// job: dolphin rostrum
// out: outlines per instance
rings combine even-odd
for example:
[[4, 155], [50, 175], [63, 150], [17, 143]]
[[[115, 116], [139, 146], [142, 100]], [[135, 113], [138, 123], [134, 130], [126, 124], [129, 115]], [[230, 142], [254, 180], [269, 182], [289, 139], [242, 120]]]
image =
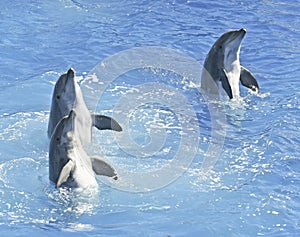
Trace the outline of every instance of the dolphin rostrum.
[[79, 132], [80, 139], [83, 145], [91, 141], [92, 126], [94, 126], [100, 130], [108, 129], [118, 131], [122, 131], [121, 126], [113, 118], [103, 115], [91, 115], [84, 101], [82, 93], [80, 87], [76, 81], [75, 76], [75, 72], [71, 67], [68, 72], [60, 76], [60, 77], [56, 83], [53, 94], [49, 121], [48, 126], [48, 137], [50, 138], [58, 122], [65, 116], [69, 114], [72, 109], [76, 110], [77, 114], [77, 129]]
[[75, 110], [71, 110], [69, 114], [61, 118], [54, 130], [50, 140], [49, 155], [49, 179], [55, 183], [56, 187], [60, 187], [62, 185], [69, 187], [82, 188], [92, 187], [97, 185], [95, 175], [103, 175], [117, 179], [117, 173], [111, 165], [96, 157], [89, 157], [82, 146], [79, 136], [77, 128], [80, 122], [78, 119], [78, 114]]
[[[259, 93], [259, 87], [257, 81], [253, 75], [244, 67], [240, 65], [240, 57], [239, 59], [241, 43], [246, 33], [246, 29], [241, 29], [239, 30], [235, 30], [224, 33], [214, 44], [211, 48], [205, 60], [204, 67], [201, 78], [201, 86], [206, 92], [211, 93], [219, 93], [213, 89], [216, 88], [223, 88], [230, 99], [235, 98], [239, 98], [240, 94], [239, 83], [240, 80], [242, 85], [250, 89], [255, 92]], [[216, 83], [217, 87], [212, 86], [211, 83]], [[219, 81], [220, 83], [222, 86], [219, 85]]]

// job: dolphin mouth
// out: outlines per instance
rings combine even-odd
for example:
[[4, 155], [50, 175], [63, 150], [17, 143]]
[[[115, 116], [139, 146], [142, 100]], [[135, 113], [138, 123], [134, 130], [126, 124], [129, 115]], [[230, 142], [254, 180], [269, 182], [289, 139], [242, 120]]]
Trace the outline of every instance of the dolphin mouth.
[[246, 32], [247, 32], [245, 28], [243, 28], [239, 30], [239, 34], [243, 37], [242, 38], [245, 36]]
[[75, 75], [75, 72], [73, 68], [70, 68], [67, 73], [64, 74], [65, 78], [65, 80], [63, 82], [63, 88], [66, 88], [67, 84], [69, 80], [74, 79]]
[[237, 39], [239, 37], [243, 38], [245, 36], [246, 32], [247, 32], [245, 28], [241, 28], [238, 32], [237, 30]]
[[75, 75], [75, 72], [73, 68], [70, 68], [66, 74], [65, 86], [66, 86], [68, 81], [74, 79]]
[[230, 43], [236, 42], [240, 42], [241, 44], [241, 42], [244, 37], [246, 33], [246, 29], [244, 28], [240, 28], [242, 29], [231, 32], [233, 33], [227, 42]]
[[72, 68], [70, 68], [67, 73], [68, 79], [70, 77], [74, 78], [75, 76], [75, 70]]
[[241, 32], [247, 33], [246, 32], [248, 31], [244, 28], [242, 28], [238, 31]]

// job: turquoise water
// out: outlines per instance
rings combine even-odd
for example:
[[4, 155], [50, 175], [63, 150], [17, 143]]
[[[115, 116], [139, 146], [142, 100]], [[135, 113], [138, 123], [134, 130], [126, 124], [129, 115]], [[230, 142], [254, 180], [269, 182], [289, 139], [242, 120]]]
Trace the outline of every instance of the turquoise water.
[[[300, 232], [300, 191], [299, 184], [300, 174], [299, 153], [300, 105], [299, 101], [300, 51], [299, 47], [300, 33], [300, 3], [287, 1], [155, 1], [71, 1], [66, 0], [36, 1], [0, 1], [0, 89], [0, 236], [87, 236], [298, 236]], [[53, 86], [60, 74], [73, 67], [82, 81], [102, 60], [115, 54], [138, 47], [155, 46], [174, 49], [187, 55], [202, 64], [209, 49], [218, 37], [229, 29], [247, 28], [247, 33], [241, 47], [241, 63], [253, 72], [259, 83], [262, 95], [256, 97], [242, 87], [243, 104], [237, 108], [226, 104], [226, 137], [220, 156], [213, 170], [206, 179], [201, 179], [199, 173], [210, 138], [211, 124], [206, 106], [193, 88], [186, 89], [175, 75], [159, 71], [134, 71], [120, 77], [107, 89], [98, 107], [99, 111], [109, 115], [113, 113], [114, 104], [122, 94], [139, 82], [155, 81], [170, 86], [177, 86], [178, 92], [188, 98], [198, 118], [199, 130], [199, 142], [196, 154], [187, 171], [173, 182], [150, 192], [140, 192], [122, 191], [103, 178], [99, 178], [99, 191], [56, 190], [48, 179], [48, 150], [47, 125]], [[167, 131], [166, 142], [158, 154], [143, 159], [134, 156], [119, 147], [111, 131], [93, 132], [94, 140], [101, 151], [118, 168], [143, 172], [160, 168], [174, 156], [182, 132], [178, 128], [180, 121], [171, 110], [153, 104], [146, 107], [140, 107], [133, 114], [129, 123], [133, 139], [140, 145], [148, 144], [151, 140], [148, 133], [152, 123], [158, 121]]]

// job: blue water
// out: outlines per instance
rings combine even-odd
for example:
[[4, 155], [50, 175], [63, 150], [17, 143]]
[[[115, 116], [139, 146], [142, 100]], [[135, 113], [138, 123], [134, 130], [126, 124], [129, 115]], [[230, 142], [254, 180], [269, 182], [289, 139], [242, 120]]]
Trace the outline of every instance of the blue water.
[[[300, 236], [300, 135], [300, 92], [300, 45], [300, 3], [288, 1], [132, 1], [63, 0], [45, 1], [35, 0], [21, 1], [0, 1], [0, 223], [0, 236], [79, 236]], [[117, 53], [137, 47], [156, 46], [178, 50], [202, 64], [209, 49], [218, 37], [229, 29], [247, 28], [247, 33], [241, 47], [241, 61], [256, 77], [261, 88], [261, 96], [252, 95], [242, 87], [243, 106], [235, 109], [227, 104], [226, 137], [221, 154], [213, 170], [206, 179], [200, 179], [199, 172], [209, 141], [210, 127], [209, 114], [205, 105], [193, 89], [185, 90], [175, 76], [164, 76], [158, 71], [149, 74], [149, 80], [155, 79], [170, 86], [177, 85], [180, 93], [190, 100], [199, 121], [199, 143], [196, 154], [187, 171], [173, 182], [150, 192], [138, 192], [122, 191], [99, 177], [99, 191], [56, 190], [48, 179], [48, 141], [46, 131], [53, 86], [60, 74], [73, 67], [81, 79], [85, 78], [93, 68], [104, 59]], [[130, 123], [133, 139], [141, 145], [149, 143], [148, 125], [158, 120], [167, 130], [166, 143], [160, 154], [144, 159], [134, 158], [119, 147], [110, 131], [94, 132], [94, 140], [98, 141], [105, 156], [119, 168], [144, 170], [159, 168], [175, 154], [180, 132], [177, 127], [180, 122], [172, 111], [155, 104], [137, 109]], [[136, 83], [139, 76], [146, 72], [130, 72], [115, 82], [104, 96], [104, 107], [99, 106], [100, 113], [113, 114], [111, 106], [121, 94]], [[164, 82], [174, 77], [174, 82]]]

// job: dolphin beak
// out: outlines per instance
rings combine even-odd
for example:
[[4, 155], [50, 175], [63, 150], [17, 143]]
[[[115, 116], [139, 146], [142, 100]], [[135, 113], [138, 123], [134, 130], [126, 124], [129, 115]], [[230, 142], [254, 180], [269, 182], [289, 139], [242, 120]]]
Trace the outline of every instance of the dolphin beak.
[[234, 34], [232, 39], [230, 40], [234, 41], [238, 39], [241, 41], [244, 37], [246, 33], [246, 29], [242, 28], [239, 30], [235, 31], [235, 34]]
[[239, 34], [243, 37], [245, 36], [246, 32], [247, 32], [245, 28], [243, 28], [239, 30]]
[[67, 73], [67, 77], [69, 78], [70, 77], [74, 77], [75, 76], [75, 72], [73, 68], [70, 68]]

